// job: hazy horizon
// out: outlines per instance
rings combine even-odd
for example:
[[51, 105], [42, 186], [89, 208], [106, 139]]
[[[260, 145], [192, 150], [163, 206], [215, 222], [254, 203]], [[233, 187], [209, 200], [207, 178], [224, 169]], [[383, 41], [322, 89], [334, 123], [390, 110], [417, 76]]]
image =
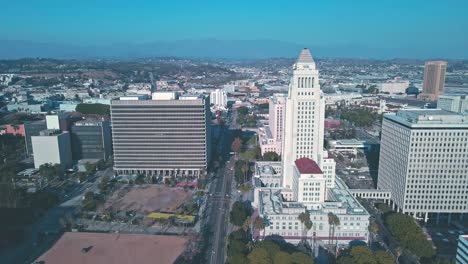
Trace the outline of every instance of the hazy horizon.
[[[230, 2], [208, 1], [151, 1], [135, 0], [130, 3], [123, 0], [107, 0], [99, 1], [83, 0], [74, 2], [53, 0], [36, 1], [25, 0], [21, 1], [7, 1], [2, 4], [3, 13], [0, 19], [0, 53], [0, 58], [41, 57], [128, 57], [157, 55], [187, 57], [263, 58], [268, 57], [294, 57], [298, 47], [309, 47], [314, 56], [326, 57], [373, 58], [426, 58], [467, 59], [468, 36], [466, 32], [468, 25], [464, 10], [468, 9], [468, 2], [456, 0], [441, 1], [401, 1], [344, 1], [336, 0], [323, 2], [309, 1], [242, 1]], [[250, 48], [245, 42], [253, 43]], [[211, 49], [214, 54], [208, 54]]]

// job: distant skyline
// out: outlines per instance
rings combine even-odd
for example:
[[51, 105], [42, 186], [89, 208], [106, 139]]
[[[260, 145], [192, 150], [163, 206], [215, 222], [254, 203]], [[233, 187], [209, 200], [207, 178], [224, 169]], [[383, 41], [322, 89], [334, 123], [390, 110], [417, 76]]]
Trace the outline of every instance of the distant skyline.
[[[1, 0], [2, 10], [0, 21], [0, 46], [5, 42], [10, 43], [20, 41], [27, 44], [18, 56], [31, 54], [42, 57], [40, 49], [33, 52], [34, 45], [49, 44], [60, 46], [65, 50], [75, 47], [86, 47], [89, 56], [99, 56], [96, 51], [90, 51], [91, 47], [106, 47], [117, 46], [121, 48], [126, 46], [128, 50], [120, 49], [119, 52], [132, 53], [131, 49], [143, 45], [149, 46], [153, 43], [182, 43], [187, 41], [196, 42], [212, 40], [224, 42], [249, 41], [262, 42], [267, 45], [303, 46], [310, 47], [314, 56], [334, 57], [389, 58], [438, 58], [461, 59], [468, 58], [468, 20], [466, 13], [468, 2], [461, 0], [437, 1], [433, 0], [355, 1], [223, 1], [165, 1], [81, 0], [77, 1], [55, 0], [19, 0], [15, 1]], [[189, 46], [182, 56], [197, 57], [197, 53], [205, 53], [194, 49], [191, 55]], [[295, 56], [296, 50], [278, 56]], [[238, 49], [238, 54], [247, 56], [251, 53]], [[324, 51], [315, 53], [313, 47], [322, 47]], [[0, 49], [0, 57], [7, 57]]]

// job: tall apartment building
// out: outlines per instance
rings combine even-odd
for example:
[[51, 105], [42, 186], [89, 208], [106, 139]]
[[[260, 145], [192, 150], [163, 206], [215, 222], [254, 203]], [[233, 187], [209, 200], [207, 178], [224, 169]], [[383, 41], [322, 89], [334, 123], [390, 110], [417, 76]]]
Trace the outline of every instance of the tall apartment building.
[[304, 157], [310, 158], [320, 164], [323, 149], [325, 103], [321, 93], [319, 81], [319, 74], [314, 61], [308, 49], [303, 49], [293, 67], [293, 74], [290, 82], [288, 95], [286, 99], [286, 111], [284, 125], [283, 156], [283, 166], [284, 178], [283, 187], [292, 188], [294, 174], [293, 170], [294, 162], [298, 159]]
[[216, 90], [210, 93], [210, 103], [217, 109], [226, 109], [227, 105], [227, 94], [224, 90], [220, 89], [216, 89]]
[[439, 95], [444, 93], [445, 77], [446, 70], [447, 66], [447, 62], [443, 61], [427, 61], [425, 64], [424, 76], [423, 85], [423, 92], [419, 96], [422, 100], [436, 101]]
[[440, 95], [438, 99], [437, 104], [437, 108], [453, 112], [464, 113], [468, 111], [468, 97], [465, 95]]
[[395, 114], [385, 114], [383, 122], [379, 164], [378, 189], [387, 190], [391, 192], [393, 207], [403, 213], [408, 213], [416, 217], [423, 217], [427, 221], [431, 213], [449, 213], [468, 213], [468, 117], [464, 115], [437, 109], [429, 110], [419, 109], [421, 110], [401, 110]]
[[110, 124], [108, 120], [82, 120], [74, 123], [71, 127], [72, 152], [73, 156], [73, 160], [88, 159], [100, 159], [107, 160], [110, 156], [112, 152], [112, 144]]
[[211, 138], [209, 101], [205, 97], [191, 96], [180, 97], [171, 95], [165, 96], [162, 92], [157, 95], [153, 95], [154, 100], [113, 100], [111, 106], [112, 135], [114, 155], [114, 170], [120, 174], [142, 174], [154, 176], [197, 176], [206, 171], [211, 157], [211, 149], [210, 142]]
[[32, 143], [32, 147], [34, 154], [34, 164], [35, 168], [39, 168], [42, 165], [47, 163], [56, 164], [60, 164], [63, 170], [70, 168], [72, 164], [71, 144], [69, 132], [62, 132], [59, 130], [42, 130], [38, 136], [32, 136], [31, 139]]
[[260, 144], [262, 155], [263, 155], [267, 152], [275, 152], [279, 155], [283, 154], [282, 153], [282, 148], [285, 108], [285, 96], [282, 94], [274, 94], [269, 100], [269, 125], [264, 127], [260, 134]]

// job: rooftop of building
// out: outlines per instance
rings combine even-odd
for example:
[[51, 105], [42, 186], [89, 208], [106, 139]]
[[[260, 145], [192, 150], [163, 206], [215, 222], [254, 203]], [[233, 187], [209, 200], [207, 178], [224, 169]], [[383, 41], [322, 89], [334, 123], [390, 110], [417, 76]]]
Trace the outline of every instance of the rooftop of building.
[[304, 174], [323, 174], [323, 173], [317, 163], [311, 159], [307, 158], [303, 157], [305, 158], [296, 159], [295, 164], [299, 172], [299, 173]]
[[283, 176], [276, 171], [275, 172], [274, 166], [278, 166], [281, 167], [281, 162], [265, 161], [266, 162], [256, 162], [255, 165], [255, 176], [260, 177], [274, 177], [272, 176], [279, 177]]
[[314, 63], [313, 57], [312, 56], [308, 48], [303, 48], [296, 62], [297, 63]]
[[[328, 201], [320, 203], [307, 204], [310, 209], [307, 210], [312, 214], [326, 214], [331, 211], [340, 212], [336, 214], [361, 215], [368, 215], [368, 213], [352, 194], [349, 190], [344, 182], [338, 178], [336, 180], [336, 187], [330, 189], [332, 199]], [[259, 202], [260, 212], [267, 215], [288, 214], [293, 214], [306, 209], [306, 204], [297, 202], [284, 202], [282, 199], [281, 190], [264, 189], [260, 191]]]
[[105, 120], [99, 119], [91, 119], [87, 118], [87, 119], [77, 121], [73, 124], [76, 126], [95, 126], [102, 125], [103, 122], [105, 122]]
[[63, 134], [68, 133], [67, 131], [62, 132], [61, 130], [57, 129], [46, 129], [39, 132], [40, 135], [38, 136], [55, 136]]
[[406, 126], [413, 127], [468, 127], [468, 115], [448, 111], [439, 109], [413, 109], [409, 110], [401, 110], [394, 114], [384, 114], [385, 119], [391, 120], [399, 123]]

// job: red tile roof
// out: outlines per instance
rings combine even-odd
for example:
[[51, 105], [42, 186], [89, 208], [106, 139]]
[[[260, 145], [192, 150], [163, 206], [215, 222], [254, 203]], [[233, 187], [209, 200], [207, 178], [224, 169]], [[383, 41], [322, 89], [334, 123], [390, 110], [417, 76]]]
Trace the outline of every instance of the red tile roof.
[[316, 162], [308, 158], [300, 158], [295, 161], [296, 166], [301, 174], [323, 174], [323, 173], [320, 168]]

